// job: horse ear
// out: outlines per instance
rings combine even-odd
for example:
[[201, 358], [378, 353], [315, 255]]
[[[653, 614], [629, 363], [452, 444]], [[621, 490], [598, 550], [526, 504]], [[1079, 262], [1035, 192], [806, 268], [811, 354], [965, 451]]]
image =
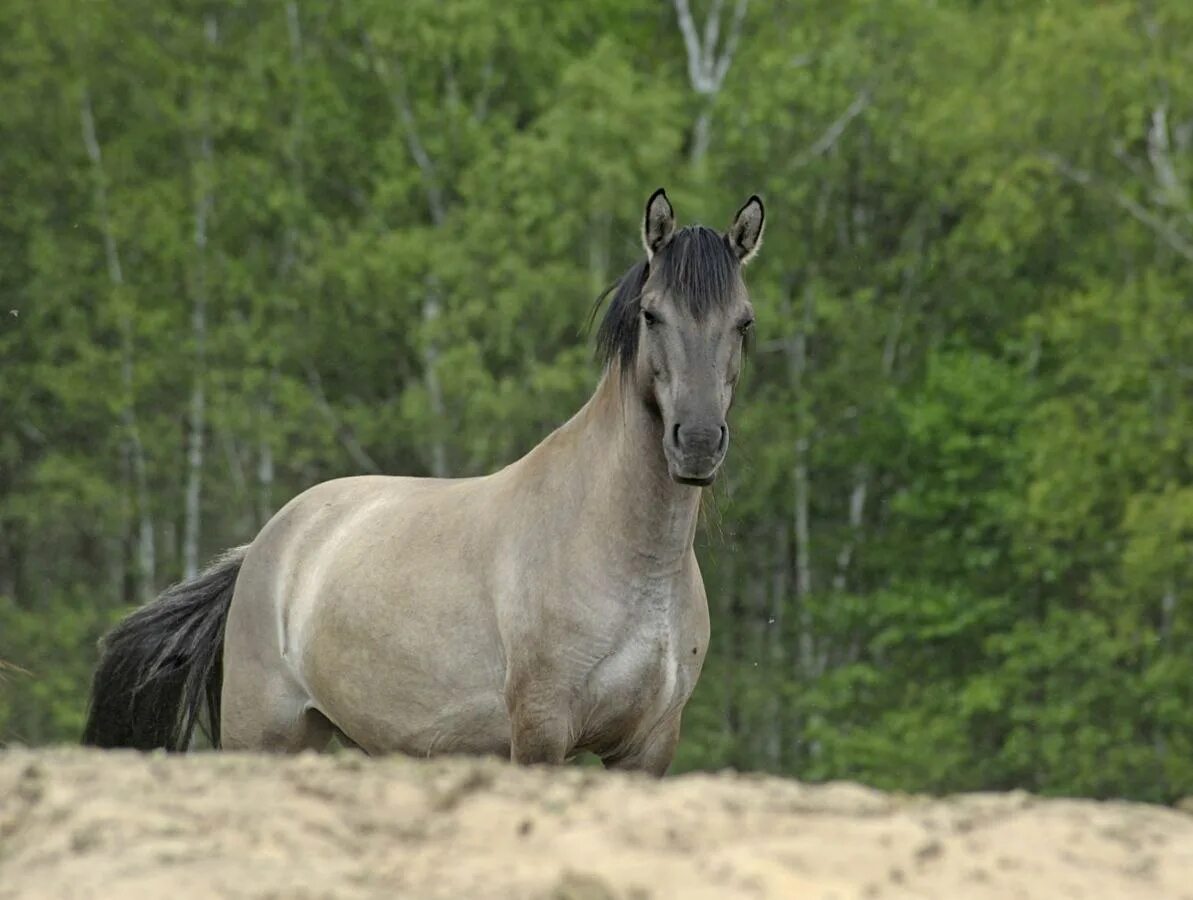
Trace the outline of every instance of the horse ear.
[[663, 188], [658, 188], [647, 201], [642, 231], [643, 244], [649, 260], [669, 243], [675, 232], [675, 214]]
[[727, 235], [730, 245], [742, 265], [746, 264], [754, 257], [760, 246], [764, 228], [765, 214], [762, 200], [756, 195], [752, 195], [737, 213]]

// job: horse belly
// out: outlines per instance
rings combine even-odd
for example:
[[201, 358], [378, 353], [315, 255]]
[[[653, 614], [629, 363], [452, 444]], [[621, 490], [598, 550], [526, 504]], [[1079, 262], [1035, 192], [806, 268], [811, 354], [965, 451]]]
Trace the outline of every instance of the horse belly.
[[394, 528], [391, 520], [388, 529], [358, 530], [341, 546], [307, 602], [296, 604], [295, 641], [315, 706], [352, 740], [373, 753], [397, 751], [420, 756], [445, 753], [509, 753], [509, 723], [504, 698], [506, 663], [493, 608], [479, 567], [462, 552], [460, 542], [436, 540], [430, 529]]
[[370, 753], [399, 752], [420, 756], [448, 753], [509, 753], [509, 723], [503, 695], [505, 662], [494, 628], [485, 627], [482, 602], [461, 602], [460, 594], [448, 598], [434, 591], [401, 602], [381, 602], [375, 595], [343, 593], [325, 600], [313, 622], [302, 658], [316, 706], [352, 740]]

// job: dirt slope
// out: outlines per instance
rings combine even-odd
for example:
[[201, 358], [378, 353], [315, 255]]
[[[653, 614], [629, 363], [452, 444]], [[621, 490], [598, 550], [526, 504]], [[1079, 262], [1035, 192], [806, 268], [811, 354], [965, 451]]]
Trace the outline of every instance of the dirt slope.
[[659, 782], [584, 769], [520, 770], [495, 761], [367, 760], [356, 756], [273, 758], [210, 754], [179, 758], [62, 750], [0, 752], [0, 898], [75, 897], [149, 898], [258, 897], [558, 898], [564, 900], [763, 897], [1128, 898], [1193, 898], [1193, 816], [1178, 811], [1132, 804], [1037, 799], [1026, 795], [972, 795], [939, 800], [896, 797], [851, 785], [808, 786], [776, 779], [731, 775], [675, 777]]

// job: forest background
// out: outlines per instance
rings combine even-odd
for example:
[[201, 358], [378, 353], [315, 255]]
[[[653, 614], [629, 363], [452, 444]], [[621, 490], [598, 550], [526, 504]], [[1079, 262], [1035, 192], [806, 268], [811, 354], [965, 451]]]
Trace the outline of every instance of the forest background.
[[325, 478], [364, 472], [465, 475], [489, 472], [526, 451], [586, 400], [598, 376], [585, 326], [595, 296], [637, 258], [641, 204], [665, 184], [682, 221], [724, 226], [750, 192], [768, 201], [768, 240], [750, 274], [758, 337], [734, 414], [735, 442], [698, 541], [714, 619], [710, 659], [688, 712], [676, 770], [733, 766], [910, 790], [1010, 789], [1168, 801], [1193, 792], [1193, 8], [1183, 0], [587, 0], [363, 0], [266, 2], [3, 0], [0, 14], [0, 657], [14, 667], [0, 674], [0, 742], [37, 744], [78, 739], [97, 636], [112, 622], [225, 547], [246, 541], [293, 494]]

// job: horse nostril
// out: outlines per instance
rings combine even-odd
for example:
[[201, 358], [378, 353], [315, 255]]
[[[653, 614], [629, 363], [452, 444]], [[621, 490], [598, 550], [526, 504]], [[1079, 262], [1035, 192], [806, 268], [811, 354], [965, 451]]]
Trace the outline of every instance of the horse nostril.
[[723, 455], [728, 445], [728, 429], [726, 425], [683, 425], [678, 423], [673, 425], [669, 433], [673, 448], [685, 454], [716, 455]]

